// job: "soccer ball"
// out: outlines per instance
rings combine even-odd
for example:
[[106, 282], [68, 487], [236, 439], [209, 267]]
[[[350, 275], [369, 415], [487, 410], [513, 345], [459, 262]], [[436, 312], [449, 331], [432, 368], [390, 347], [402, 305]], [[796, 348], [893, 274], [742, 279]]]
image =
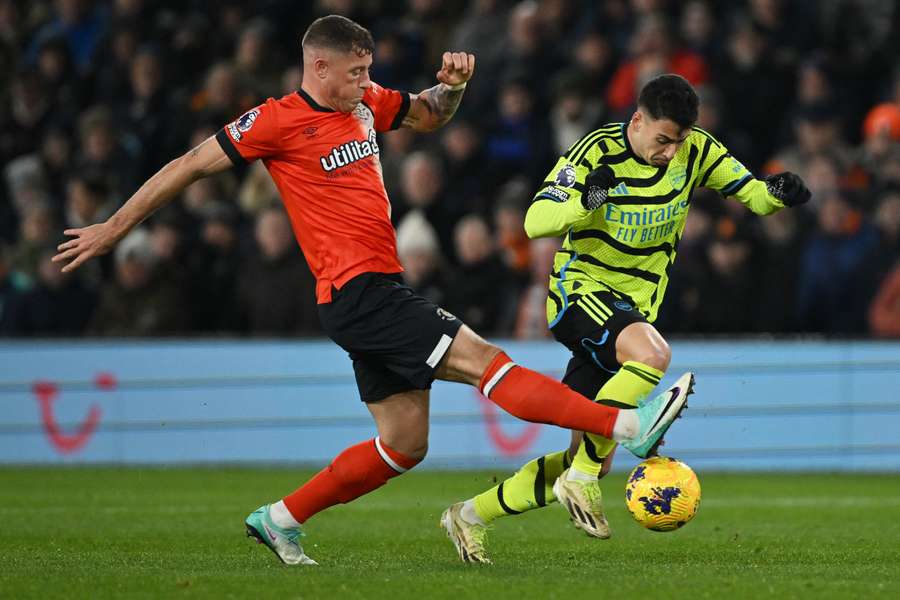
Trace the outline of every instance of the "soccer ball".
[[625, 489], [626, 504], [634, 519], [645, 528], [655, 531], [670, 531], [680, 528], [694, 517], [700, 504], [701, 492], [699, 480], [691, 468], [684, 463], [673, 458], [657, 456], [640, 463], [631, 473], [627, 481]]

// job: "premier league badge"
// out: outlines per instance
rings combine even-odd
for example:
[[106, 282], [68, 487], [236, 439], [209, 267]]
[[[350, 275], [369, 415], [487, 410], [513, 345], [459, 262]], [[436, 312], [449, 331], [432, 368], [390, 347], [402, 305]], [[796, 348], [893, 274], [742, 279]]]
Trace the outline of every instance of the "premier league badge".
[[572, 165], [567, 163], [557, 173], [555, 180], [555, 184], [564, 187], [572, 187], [576, 179], [576, 174], [575, 167]]

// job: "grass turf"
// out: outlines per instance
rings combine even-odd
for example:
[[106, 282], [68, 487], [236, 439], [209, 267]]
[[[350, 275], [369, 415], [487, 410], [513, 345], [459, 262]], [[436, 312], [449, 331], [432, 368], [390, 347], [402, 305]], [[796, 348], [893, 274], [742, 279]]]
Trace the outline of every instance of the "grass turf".
[[700, 474], [704, 497], [697, 518], [682, 530], [668, 534], [645, 531], [631, 521], [621, 498], [625, 474], [611, 474], [603, 484], [614, 538], [607, 541], [590, 540], [567, 523], [564, 511], [556, 505], [498, 521], [488, 540], [494, 566], [462, 565], [437, 523], [442, 509], [491, 485], [495, 474], [488, 472], [413, 472], [355, 503], [331, 509], [309, 521], [304, 547], [322, 566], [315, 568], [285, 568], [268, 550], [244, 537], [243, 518], [263, 501], [291, 490], [310, 473], [283, 469], [6, 469], [0, 470], [0, 598], [210, 597], [359, 598], [572, 598], [590, 596], [617, 598], [795, 598], [900, 597], [900, 478], [896, 475]]

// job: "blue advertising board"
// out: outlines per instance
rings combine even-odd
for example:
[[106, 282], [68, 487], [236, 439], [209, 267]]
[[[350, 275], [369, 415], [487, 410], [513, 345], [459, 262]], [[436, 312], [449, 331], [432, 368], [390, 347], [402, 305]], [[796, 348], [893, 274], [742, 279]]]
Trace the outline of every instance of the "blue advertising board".
[[[324, 464], [346, 446], [374, 436], [374, 426], [364, 405], [359, 400], [348, 357], [328, 341], [173, 341], [119, 342], [74, 340], [62, 342], [9, 342], [0, 344], [0, 464], [186, 464], [255, 462]], [[687, 369], [697, 372], [697, 387], [684, 418], [668, 433], [665, 451], [699, 468], [729, 470], [900, 470], [900, 344], [883, 342], [830, 342], [678, 341], [673, 343], [673, 361], [663, 387]], [[564, 448], [568, 442], [568, 431], [516, 420], [466, 386], [439, 382], [433, 388], [429, 455], [422, 467], [511, 469], [531, 457]], [[503, 345], [517, 362], [559, 378], [567, 361], [566, 350], [553, 342], [510, 342]], [[616, 458], [616, 469], [629, 469], [636, 461], [621, 451]]]

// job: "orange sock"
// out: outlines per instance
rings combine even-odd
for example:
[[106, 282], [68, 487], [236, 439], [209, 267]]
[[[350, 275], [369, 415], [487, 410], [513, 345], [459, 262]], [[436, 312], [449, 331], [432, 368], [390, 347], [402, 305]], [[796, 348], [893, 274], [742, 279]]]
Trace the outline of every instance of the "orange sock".
[[282, 500], [291, 514], [301, 524], [318, 512], [339, 503], [347, 503], [384, 485], [389, 479], [397, 476], [414, 467], [421, 460], [408, 457], [390, 448], [377, 437], [346, 449], [334, 459], [330, 465], [317, 474], [305, 484]]
[[594, 433], [612, 439], [612, 431], [619, 413], [619, 409], [596, 403], [575, 392], [567, 386], [550, 378], [516, 364], [504, 352], [500, 352], [492, 361], [482, 376], [479, 387], [483, 394], [510, 414], [528, 421], [552, 424], [567, 428]]

